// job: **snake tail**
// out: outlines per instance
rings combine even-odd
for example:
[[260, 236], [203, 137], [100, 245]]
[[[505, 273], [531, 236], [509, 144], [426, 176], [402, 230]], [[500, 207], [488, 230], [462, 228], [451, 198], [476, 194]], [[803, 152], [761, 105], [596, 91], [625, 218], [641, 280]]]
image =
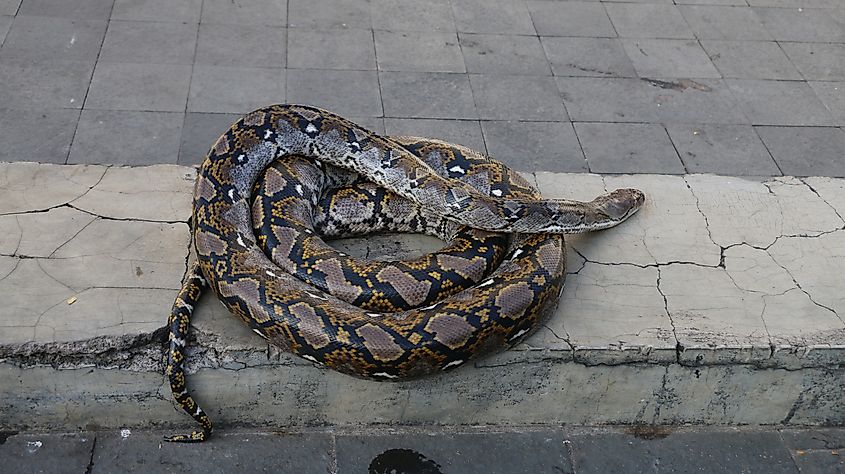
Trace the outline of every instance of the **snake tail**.
[[198, 264], [193, 265], [173, 305], [168, 321], [170, 346], [168, 352], [166, 371], [174, 398], [179, 405], [184, 410], [201, 425], [202, 431], [194, 431], [188, 434], [165, 436], [165, 440], [171, 442], [189, 443], [205, 441], [212, 434], [212, 422], [205, 412], [198, 405], [188, 392], [184, 370], [185, 352], [188, 331], [193, 310], [197, 304], [203, 289], [207, 286], [207, 282], [203, 276]]

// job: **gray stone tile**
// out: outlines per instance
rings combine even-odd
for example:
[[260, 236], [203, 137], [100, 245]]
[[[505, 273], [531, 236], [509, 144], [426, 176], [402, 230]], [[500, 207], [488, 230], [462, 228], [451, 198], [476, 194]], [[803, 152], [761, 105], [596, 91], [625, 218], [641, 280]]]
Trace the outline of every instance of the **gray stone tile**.
[[0, 149], [0, 161], [32, 161], [62, 164], [66, 161], [80, 112], [73, 109], [20, 109], [16, 110], [0, 109], [0, 141], [3, 145]]
[[760, 17], [766, 29], [776, 40], [783, 41], [808, 42], [845, 42], [845, 9], [781, 8], [753, 8], [754, 12]]
[[428, 119], [407, 119], [387, 118], [385, 122], [385, 133], [396, 137], [401, 135], [434, 138], [468, 147], [482, 153], [486, 153], [486, 149], [480, 123], [474, 120], [450, 120]]
[[338, 472], [349, 473], [371, 472], [376, 473], [432, 473], [439, 472], [500, 474], [520, 472], [533, 473], [569, 473], [573, 472], [562, 433], [549, 432], [515, 434], [511, 433], [446, 434], [437, 436], [423, 435], [343, 436], [337, 436], [337, 462]]
[[32, 434], [18, 434], [8, 437], [0, 448], [0, 458], [5, 472], [31, 473], [44, 472], [85, 472], [88, 466], [94, 442], [94, 433], [60, 434], [30, 433]]
[[521, 74], [538, 75], [550, 75], [551, 71], [539, 39], [533, 36], [505, 35], [496, 35], [461, 33], [459, 37], [465, 64], [468, 72], [475, 73]]
[[287, 87], [286, 100], [292, 103], [308, 104], [324, 108], [343, 116], [379, 117], [383, 116], [377, 73], [375, 71], [287, 70]]
[[791, 82], [730, 79], [727, 82], [731, 90], [740, 103], [746, 116], [756, 125], [834, 125], [834, 120], [830, 113], [815, 95], [807, 83], [801, 82]]
[[100, 54], [99, 62], [117, 62], [163, 64], [185, 64], [189, 65], [193, 63], [197, 36], [197, 24], [187, 23], [111, 20]]
[[692, 472], [700, 468], [708, 472], [747, 472], [792, 473], [796, 472], [789, 455], [775, 433], [745, 432], [723, 432], [716, 436], [707, 433], [679, 432], [663, 438], [645, 439], [626, 434], [616, 433], [593, 435], [580, 435], [571, 437], [574, 464], [578, 466], [578, 471], [586, 473], [619, 472], [653, 472], [658, 464], [662, 472]]
[[625, 52], [620, 40], [605, 38], [580, 38], [542, 37], [541, 41], [555, 76], [619, 77], [636, 77], [636, 72], [631, 61]]
[[725, 78], [734, 78], [785, 80], [801, 80], [802, 76], [775, 42], [702, 40], [701, 44], [714, 64]]
[[722, 80], [708, 79], [682, 79], [656, 78], [654, 79], [643, 79], [646, 94], [651, 98], [651, 103], [656, 105], [659, 118], [665, 123], [708, 123], [731, 124], [746, 124], [751, 123], [744, 113], [726, 84]]
[[506, 121], [481, 121], [486, 145], [489, 155], [520, 171], [583, 172], [588, 171], [587, 164], [571, 123], [565, 122], [528, 122]]
[[784, 174], [798, 176], [830, 176], [841, 177], [845, 176], [845, 131], [839, 128], [827, 127], [754, 127]]
[[107, 22], [103, 20], [77, 20], [62, 18], [18, 15], [14, 20], [0, 51], [0, 57], [25, 59], [35, 61], [60, 60], [96, 61], [106, 30]]
[[215, 24], [239, 24], [273, 26], [282, 27], [287, 25], [287, 0], [240, 0], [236, 1], [228, 0], [203, 0], [201, 22]]
[[665, 127], [688, 172], [693, 173], [711, 173], [735, 176], [771, 176], [780, 175], [778, 168], [760, 139], [752, 127], [747, 125], [729, 125], [707, 124], [702, 125], [670, 124]]
[[95, 71], [85, 105], [86, 109], [173, 111], [184, 112], [186, 104], [191, 76], [191, 66], [185, 65], [136, 64], [130, 63], [111, 63], [99, 62]]
[[347, 118], [356, 124], [377, 134], [385, 135], [384, 118], [380, 117], [364, 117], [348, 116]]
[[5, 39], [10, 28], [12, 23], [13, 17], [9, 16], [0, 16], [0, 48], [4, 43]]
[[695, 78], [717, 78], [721, 76], [697, 41], [693, 40], [647, 39], [627, 39], [623, 41], [623, 46], [635, 69], [641, 77], [653, 77], [660, 76], [664, 77]]
[[[118, 472], [137, 473], [149, 473], [151, 469], [164, 471], [173, 466], [191, 466], [191, 470], [202, 472], [278, 472], [312, 474], [330, 472], [330, 434], [308, 434], [226, 433], [214, 434], [218, 443], [193, 444], [187, 451], [184, 445], [173, 443], [162, 443], [162, 433], [150, 433], [132, 434], [130, 439], [122, 439], [119, 433], [114, 432], [107, 435], [99, 435], [93, 458], [93, 474]], [[267, 456], [257, 456], [256, 452], [273, 453]]]
[[771, 40], [772, 38], [757, 15], [749, 7], [695, 5], [685, 5], [678, 8], [697, 38], [702, 39], [729, 40]]
[[[88, 19], [107, 20], [111, 12], [114, 0], [27, 0], [21, 4], [18, 14], [23, 15], [32, 15], [81, 19]], [[17, 0], [7, 1], [6, 4], [21, 3]], [[12, 13], [4, 13], [2, 8], [0, 8], [0, 14], [14, 14]]]
[[647, 87], [640, 79], [612, 78], [567, 78], [557, 77], [557, 84], [560, 91], [570, 119], [576, 121], [629, 122], [655, 122], [659, 120], [657, 115], [658, 107], [652, 101], [647, 92]]
[[81, 108], [85, 99], [94, 65], [91, 61], [33, 61], [7, 58], [0, 60], [0, 104], [8, 108]]
[[793, 459], [801, 474], [824, 474], [845, 472], [845, 458], [841, 454], [842, 450], [829, 450], [805, 451], [802, 450], [798, 451], [793, 451]]
[[781, 438], [785, 446], [791, 450], [833, 450], [838, 450], [845, 449], [845, 430], [834, 428], [824, 428], [823, 427], [808, 429], [785, 429], [780, 431]]
[[605, 5], [608, 14], [619, 36], [630, 38], [694, 38], [693, 33], [675, 5], [640, 4], [610, 3]]
[[160, 163], [176, 163], [180, 146], [180, 139], [184, 113], [83, 110], [67, 163], [85, 163], [135, 165], [146, 165]]
[[523, 2], [513, 2], [509, 0], [452, 0], [453, 11], [458, 31], [470, 33], [515, 34], [532, 35], [536, 34], [529, 12]]
[[683, 174], [685, 170], [666, 131], [662, 125], [629, 123], [575, 123], [575, 129], [591, 171], [597, 173], [642, 173]]
[[116, 0], [112, 12], [111, 19], [145, 21], [165, 21], [185, 23], [199, 23], [203, 0]]
[[201, 164], [205, 156], [219, 137], [236, 121], [240, 118], [240, 114], [228, 114], [194, 113], [189, 112], [185, 114], [182, 130], [177, 164], [188, 166]]
[[678, 5], [710, 5], [733, 6], [746, 6], [749, 4], [744, 0], [675, 0], [674, 3]]
[[478, 119], [478, 114], [476, 110], [468, 77], [464, 74], [403, 72], [379, 72], [385, 117], [410, 118]]
[[543, 36], [614, 37], [616, 37], [616, 31], [610, 21], [602, 3], [571, 2], [528, 1], [527, 5], [536, 30], [538, 35]]
[[480, 118], [488, 120], [515, 120], [564, 121], [569, 120], [553, 77], [544, 76], [490, 75], [473, 75], [469, 77]]
[[780, 43], [789, 58], [807, 80], [826, 80], [835, 81], [845, 79], [845, 44], [823, 44], [801, 43]]
[[370, 12], [371, 8], [369, 0], [323, 0], [317, 3], [310, 0], [289, 0], [288, 9], [288, 24], [292, 27], [329, 28], [360, 28], [369, 29], [373, 27]]
[[191, 82], [187, 108], [188, 112], [227, 113], [246, 113], [266, 105], [285, 102], [285, 70], [280, 68], [260, 68], [201, 66], [194, 66]]
[[845, 126], [845, 82], [809, 82], [809, 84], [821, 101], [833, 115], [837, 125]]
[[452, 32], [396, 32], [379, 30], [374, 32], [377, 55], [378, 69], [384, 71], [456, 72], [466, 72], [463, 58], [456, 33]]
[[456, 31], [450, 0], [371, 0], [371, 7], [372, 23], [374, 28], [395, 31], [437, 31], [452, 32]]
[[376, 70], [376, 60], [373, 34], [370, 30], [358, 29], [335, 29], [289, 28], [288, 33], [288, 67], [296, 68], [371, 70]]
[[257, 25], [228, 25], [200, 24], [195, 63], [204, 65], [223, 66], [274, 67], [285, 67], [286, 49], [286, 29], [282, 28]]
[[4, 15], [13, 16], [18, 12], [21, 0], [0, 0], [0, 15]]

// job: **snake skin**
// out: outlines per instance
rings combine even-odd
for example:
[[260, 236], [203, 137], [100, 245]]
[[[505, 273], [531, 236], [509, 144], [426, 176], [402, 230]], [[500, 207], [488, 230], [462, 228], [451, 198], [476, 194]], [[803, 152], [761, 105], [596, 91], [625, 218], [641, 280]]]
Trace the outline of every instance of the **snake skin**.
[[[202, 431], [166, 438], [171, 441], [204, 441], [212, 431], [211, 421], [187, 392], [183, 368], [185, 343], [191, 313], [204, 286], [208, 284], [226, 307], [271, 343], [308, 360], [354, 376], [380, 380], [401, 380], [457, 368], [477, 356], [514, 345], [533, 332], [557, 305], [564, 278], [564, 247], [562, 233], [586, 232], [615, 226], [639, 210], [645, 195], [634, 189], [619, 189], [588, 202], [543, 199], [517, 173], [468, 149], [435, 140], [378, 136], [330, 112], [304, 105], [274, 105], [251, 112], [233, 125], [211, 148], [199, 172], [194, 192], [193, 238], [198, 260], [174, 304], [169, 323], [171, 331], [167, 370], [175, 400], [202, 425]], [[374, 230], [426, 232], [452, 241], [439, 252], [416, 260], [377, 263], [357, 261], [331, 248], [317, 235], [344, 236]]]

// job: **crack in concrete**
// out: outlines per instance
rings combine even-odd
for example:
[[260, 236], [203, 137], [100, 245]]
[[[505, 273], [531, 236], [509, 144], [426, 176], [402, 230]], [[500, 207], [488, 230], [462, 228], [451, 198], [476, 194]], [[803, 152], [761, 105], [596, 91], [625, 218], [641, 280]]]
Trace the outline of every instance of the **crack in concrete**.
[[820, 193], [811, 185], [806, 181], [806, 178], [802, 179], [803, 178], [795, 178], [800, 181], [812, 192], [818, 196], [820, 200], [826, 204], [839, 218], [845, 226], [845, 217], [843, 217], [835, 207], [822, 197]]

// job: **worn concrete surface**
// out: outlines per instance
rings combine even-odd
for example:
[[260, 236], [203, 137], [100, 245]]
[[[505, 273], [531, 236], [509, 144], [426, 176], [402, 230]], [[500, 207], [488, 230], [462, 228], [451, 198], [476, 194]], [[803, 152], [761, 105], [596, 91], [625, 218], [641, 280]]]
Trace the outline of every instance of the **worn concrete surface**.
[[[196, 311], [188, 368], [197, 399], [222, 426], [409, 425], [676, 423], [741, 424], [845, 424], [845, 303], [839, 271], [845, 262], [845, 181], [832, 178], [771, 178], [757, 181], [706, 175], [669, 176], [661, 175], [609, 176], [537, 172], [528, 175], [547, 197], [587, 199], [613, 187], [635, 186], [647, 192], [648, 202], [636, 217], [612, 230], [569, 238], [569, 274], [558, 310], [539, 331], [517, 349], [477, 361], [473, 366], [425, 380], [397, 383], [362, 381], [319, 368], [267, 345], [207, 295]], [[173, 426], [191, 424], [172, 404], [161, 366], [165, 319], [187, 265], [190, 198], [194, 169], [170, 165], [136, 168], [0, 163], [0, 292], [6, 301], [0, 308], [0, 429]], [[386, 236], [336, 243], [359, 256], [386, 257], [437, 249], [438, 240], [405, 236]]]

